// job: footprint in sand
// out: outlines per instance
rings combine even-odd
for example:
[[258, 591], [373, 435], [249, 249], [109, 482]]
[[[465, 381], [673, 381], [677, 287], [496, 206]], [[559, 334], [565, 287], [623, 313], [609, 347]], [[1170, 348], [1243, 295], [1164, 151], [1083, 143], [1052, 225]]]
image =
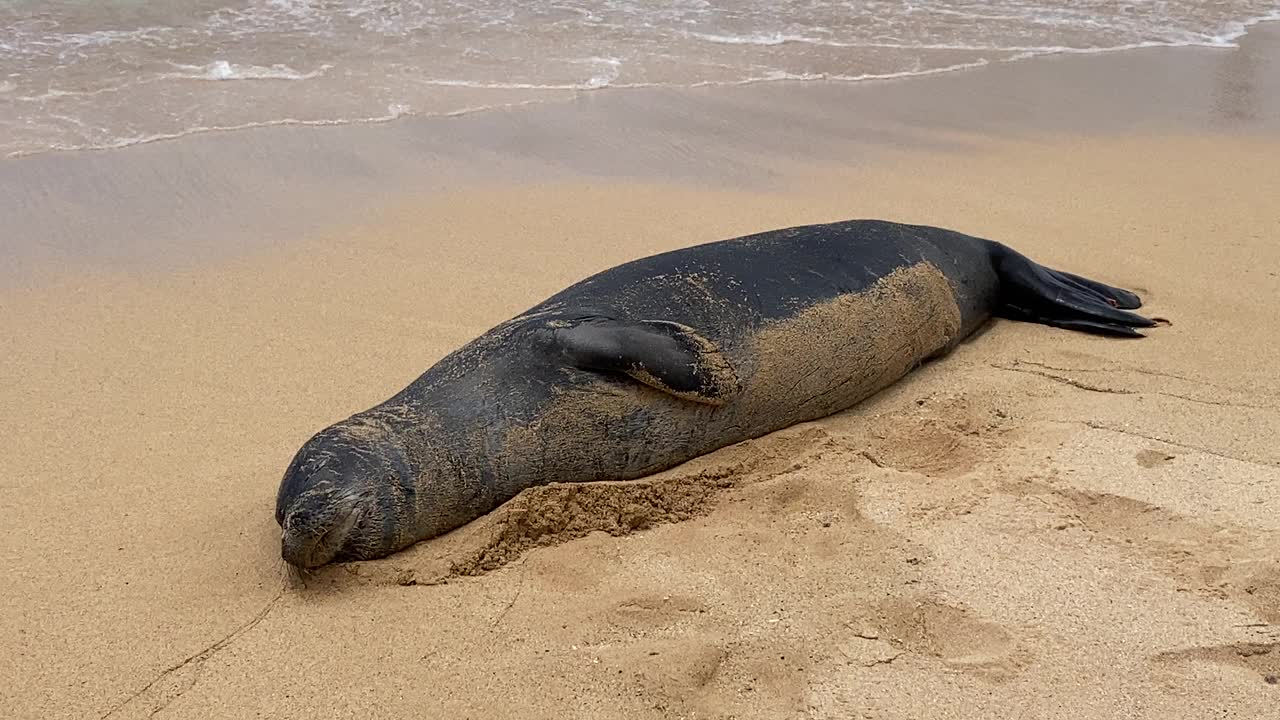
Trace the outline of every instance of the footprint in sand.
[[644, 593], [628, 597], [614, 604], [605, 614], [605, 624], [614, 628], [625, 630], [631, 633], [648, 633], [669, 628], [707, 612], [707, 605], [701, 598], [689, 595]]
[[1136, 453], [1136, 459], [1139, 465], [1147, 469], [1158, 467], [1167, 463], [1175, 459], [1175, 455], [1159, 450], [1146, 449]]
[[1105, 493], [1081, 490], [1038, 481], [1028, 481], [1006, 487], [1004, 491], [1014, 494], [1048, 497], [1060, 504], [1071, 522], [1098, 537], [1155, 560], [1157, 568], [1178, 580], [1183, 587], [1204, 596], [1229, 600], [1248, 608], [1264, 621], [1280, 624], [1280, 561], [1276, 561], [1272, 550], [1280, 539], [1271, 533], [1217, 525], [1187, 518], [1164, 508], [1131, 498]]
[[[1219, 642], [1196, 647], [1172, 649], [1152, 656], [1152, 661], [1161, 664], [1210, 663], [1243, 667], [1256, 671], [1263, 679], [1280, 677], [1280, 561], [1276, 561], [1273, 550], [1279, 537], [1259, 530], [1230, 527], [1187, 518], [1166, 509], [1131, 498], [1028, 481], [1005, 489], [1009, 491], [1050, 498], [1085, 531], [1153, 561], [1156, 568], [1178, 581], [1180, 589], [1247, 608], [1259, 621], [1230, 629], [1249, 640], [1223, 644]], [[1220, 639], [1223, 628], [1212, 628], [1214, 635]], [[1166, 462], [1164, 453], [1157, 453], [1159, 463]]]
[[957, 477], [973, 471], [992, 453], [992, 440], [1004, 434], [1006, 416], [996, 409], [974, 406], [962, 397], [917, 400], [917, 409], [903, 413], [891, 413], [871, 418], [864, 431], [854, 436], [862, 447], [862, 455], [878, 467], [942, 478]]
[[[1158, 663], [1177, 664], [1189, 662], [1214, 664], [1239, 667], [1256, 672], [1264, 683], [1270, 685], [1280, 685], [1280, 642], [1240, 642], [1218, 645], [1163, 652], [1153, 656], [1152, 660]], [[1280, 627], [1270, 629], [1280, 635]]]
[[693, 706], [706, 696], [714, 693], [713, 685], [728, 655], [727, 651], [717, 643], [699, 639], [673, 639], [643, 641], [625, 645], [600, 647], [594, 659], [607, 674], [617, 676], [621, 684], [635, 693], [651, 700], [655, 709], [672, 710]]
[[1004, 681], [1015, 677], [1029, 662], [1029, 655], [1012, 633], [1000, 625], [976, 618], [971, 611], [931, 599], [896, 599], [878, 607], [872, 615], [858, 621], [854, 633], [857, 638], [882, 645], [887, 644], [900, 651], [939, 661], [951, 669], [974, 673], [991, 680]]

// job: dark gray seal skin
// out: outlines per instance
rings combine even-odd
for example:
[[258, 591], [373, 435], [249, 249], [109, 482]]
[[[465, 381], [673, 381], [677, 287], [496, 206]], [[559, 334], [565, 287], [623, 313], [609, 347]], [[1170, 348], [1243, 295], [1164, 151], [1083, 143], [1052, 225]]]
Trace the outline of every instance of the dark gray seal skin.
[[1131, 292], [1040, 265], [999, 243], [935, 227], [859, 220], [782, 229], [683, 249], [625, 263], [579, 282], [449, 354], [391, 399], [318, 432], [296, 453], [280, 484], [276, 510], [285, 562], [306, 569], [332, 562], [382, 557], [475, 520], [529, 487], [551, 483], [633, 479], [663, 470], [719, 448], [849, 408], [931, 359], [945, 354], [994, 316], [1125, 338], [1156, 323], [1132, 312], [1142, 301]]

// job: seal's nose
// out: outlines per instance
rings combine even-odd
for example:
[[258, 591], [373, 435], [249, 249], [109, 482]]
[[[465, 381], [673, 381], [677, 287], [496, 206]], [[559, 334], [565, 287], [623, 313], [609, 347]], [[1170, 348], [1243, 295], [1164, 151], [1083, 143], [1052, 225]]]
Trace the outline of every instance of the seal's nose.
[[353, 529], [357, 527], [362, 514], [359, 507], [349, 502], [334, 505], [330, 505], [318, 511], [314, 508], [299, 508], [288, 513], [282, 526], [281, 547], [282, 558], [290, 564], [304, 568], [315, 568], [334, 560], [349, 542]]
[[309, 562], [314, 541], [302, 541], [296, 536], [292, 536], [286, 533], [282, 538], [281, 549], [282, 559], [287, 563], [296, 567], [307, 568], [313, 566]]
[[319, 563], [314, 562], [315, 550], [321, 538], [312, 530], [309, 514], [304, 511], [296, 511], [287, 515], [282, 525], [281, 546], [281, 555], [284, 561], [298, 567], [309, 568]]

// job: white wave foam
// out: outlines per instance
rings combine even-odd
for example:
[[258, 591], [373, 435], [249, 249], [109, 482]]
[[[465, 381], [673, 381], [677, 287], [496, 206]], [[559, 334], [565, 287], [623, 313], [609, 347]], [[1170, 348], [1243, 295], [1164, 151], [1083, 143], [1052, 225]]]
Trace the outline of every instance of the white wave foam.
[[175, 32], [174, 28], [159, 26], [151, 26], [128, 29], [107, 29], [84, 32], [52, 32], [47, 28], [19, 23], [11, 28], [15, 42], [7, 42], [3, 44], [4, 49], [20, 56], [51, 54], [61, 57], [113, 45], [147, 45], [162, 47]]
[[75, 91], [63, 90], [59, 88], [53, 87], [38, 95], [16, 96], [12, 99], [16, 101], [36, 103], [63, 98], [86, 98], [101, 95], [126, 91], [138, 86], [154, 83], [166, 79], [165, 75], [138, 79], [122, 84], [103, 87], [91, 90]]
[[[307, 120], [288, 118], [219, 126], [195, 126], [174, 132], [148, 134], [114, 138], [107, 141], [81, 144], [55, 143], [36, 149], [10, 151], [4, 156], [11, 158], [42, 154], [46, 152], [100, 151], [115, 150], [151, 143], [178, 139], [189, 136], [210, 133], [239, 131], [256, 128], [286, 126], [322, 127], [381, 124], [416, 115], [408, 105], [399, 103], [388, 104], [387, 112], [382, 115], [368, 117]], [[501, 108], [512, 108], [541, 103], [537, 98], [522, 101], [488, 105], [469, 106], [446, 112], [422, 113], [427, 116], [442, 117], [456, 117]]]
[[990, 64], [990, 60], [980, 59], [971, 62], [959, 63], [936, 68], [906, 70], [886, 73], [867, 73], [855, 75], [828, 73], [792, 73], [785, 71], [773, 71], [760, 76], [729, 82], [708, 82], [691, 84], [690, 87], [725, 85], [743, 85], [782, 81], [803, 82], [825, 81], [830, 82], [857, 82], [926, 76], [978, 68]]
[[598, 89], [610, 86], [619, 76], [622, 63], [621, 59], [611, 57], [607, 58], [593, 57], [586, 62], [605, 66], [601, 70], [582, 84], [581, 89], [588, 90]]
[[427, 79], [419, 81], [420, 85], [440, 87], [454, 87], [491, 90], [573, 90], [588, 89], [582, 84], [547, 84], [494, 82], [461, 80], [439, 79]]
[[[604, 65], [602, 69], [584, 81], [575, 83], [527, 83], [480, 81], [445, 79], [428, 79], [419, 81], [423, 86], [454, 87], [489, 90], [535, 90], [564, 91], [575, 90], [580, 91], [595, 90], [615, 86], [614, 82], [620, 75], [622, 63], [620, 58], [592, 57], [582, 59], [568, 60], [573, 64], [587, 64]], [[630, 87], [628, 84], [618, 87]]]
[[[454, 117], [503, 108], [510, 108], [541, 104], [547, 98], [531, 98], [523, 100], [465, 107], [446, 112], [415, 113], [409, 104], [389, 103], [386, 113], [369, 117], [307, 120], [288, 118], [219, 126], [196, 126], [173, 132], [118, 137], [107, 141], [79, 144], [53, 143], [39, 149], [16, 150], [6, 153], [6, 157], [19, 157], [53, 151], [98, 151], [115, 150], [150, 143], [180, 139], [187, 136], [218, 132], [230, 132], [262, 127], [290, 126], [319, 127], [386, 123], [410, 116]], [[732, 86], [781, 81], [821, 81], [852, 82], [942, 73], [982, 66], [986, 60], [934, 69], [908, 72], [851, 76], [831, 74], [795, 74], [778, 71], [737, 81], [710, 81], [673, 85], [665, 83], [631, 83], [612, 86], [621, 89], [664, 87], [683, 87]], [[487, 84], [458, 81], [430, 81], [436, 85], [496, 89], [539, 89], [566, 90], [583, 89], [582, 85]]]
[[1224, 32], [1214, 36], [1209, 36], [1209, 40], [1215, 43], [1219, 47], [1238, 47], [1237, 40], [1248, 34], [1250, 28], [1261, 23], [1280, 21], [1280, 6], [1269, 13], [1240, 21], [1234, 21], [1226, 23], [1226, 28]]
[[233, 80], [305, 80], [319, 77], [333, 66], [326, 64], [313, 71], [304, 73], [282, 64], [276, 64], [269, 67], [235, 64], [225, 60], [217, 60], [201, 66], [170, 63], [185, 72], [166, 74], [172, 78], [198, 79], [218, 81]]
[[785, 34], [780, 32], [768, 33], [756, 33], [745, 35], [725, 35], [695, 32], [685, 32], [684, 36], [718, 44], [741, 45], [774, 46], [792, 43], [824, 44], [822, 40], [799, 35]]

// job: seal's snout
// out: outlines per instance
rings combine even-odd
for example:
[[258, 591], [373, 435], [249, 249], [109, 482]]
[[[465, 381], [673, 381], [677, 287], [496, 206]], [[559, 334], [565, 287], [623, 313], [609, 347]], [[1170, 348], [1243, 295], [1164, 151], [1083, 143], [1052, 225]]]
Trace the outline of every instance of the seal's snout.
[[348, 540], [360, 517], [359, 509], [353, 506], [342, 507], [333, 496], [319, 498], [308, 498], [311, 504], [324, 504], [315, 509], [303, 506], [286, 514], [282, 524], [281, 551], [282, 558], [289, 564], [304, 568], [315, 568], [331, 561], [348, 545]]
[[333, 561], [357, 560], [383, 553], [386, 546], [397, 540], [397, 535], [387, 532], [387, 526], [398, 527], [405, 524], [397, 513], [412, 509], [403, 502], [394, 502], [393, 498], [406, 485], [408, 473], [404, 455], [390, 433], [372, 431], [366, 426], [339, 425], [318, 433], [301, 448], [284, 474], [277, 497], [276, 518], [281, 527], [281, 556], [289, 564], [303, 568], [315, 568]]
[[312, 559], [322, 534], [317, 534], [313, 528], [310, 516], [304, 511], [287, 516], [282, 526], [281, 547], [281, 555], [284, 561], [297, 567], [310, 568], [324, 563], [318, 562]]

